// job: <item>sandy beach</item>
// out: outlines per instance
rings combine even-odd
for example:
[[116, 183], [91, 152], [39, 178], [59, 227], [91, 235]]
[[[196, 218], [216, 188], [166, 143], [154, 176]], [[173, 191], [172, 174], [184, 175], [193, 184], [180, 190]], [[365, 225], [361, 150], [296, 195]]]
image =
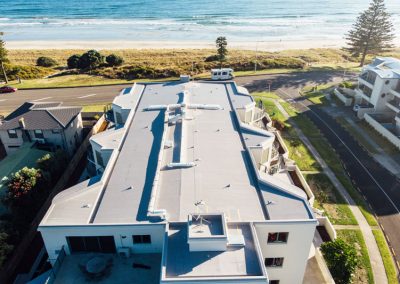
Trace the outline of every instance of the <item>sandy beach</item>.
[[[105, 49], [109, 50], [124, 49], [194, 49], [215, 48], [214, 42], [196, 41], [7, 41], [6, 44], [8, 49], [13, 49], [17, 50], [26, 49], [34, 50], [49, 49]], [[336, 41], [329, 40], [309, 41], [289, 41], [254, 41], [242, 42], [228, 41], [229, 48], [248, 50], [271, 51], [279, 51], [291, 49], [327, 48], [339, 48], [343, 47], [345, 43], [344, 40]], [[400, 47], [400, 42], [398, 44]]]

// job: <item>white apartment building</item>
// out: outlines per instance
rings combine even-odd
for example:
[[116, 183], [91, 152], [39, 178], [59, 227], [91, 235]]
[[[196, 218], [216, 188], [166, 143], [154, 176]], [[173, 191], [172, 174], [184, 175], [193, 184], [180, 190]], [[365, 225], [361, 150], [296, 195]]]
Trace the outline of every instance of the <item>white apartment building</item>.
[[356, 93], [354, 110], [356, 111], [359, 118], [364, 119], [377, 131], [397, 147], [400, 148], [400, 59], [385, 57], [377, 57], [371, 64], [364, 67], [358, 79], [358, 87]]
[[267, 117], [248, 94], [246, 89], [239, 87], [233, 82], [170, 82], [162, 83], [136, 84], [116, 97], [113, 108], [116, 126], [91, 138], [94, 164], [100, 175], [57, 194], [39, 227], [54, 270], [50, 278], [51, 283], [84, 283], [92, 272], [94, 263], [108, 272], [98, 276], [106, 279], [104, 283], [256, 283], [287, 284], [302, 283], [305, 270], [318, 220], [311, 207], [313, 196], [301, 175], [296, 175], [298, 167], [287, 158], [287, 151], [278, 134], [270, 130]]

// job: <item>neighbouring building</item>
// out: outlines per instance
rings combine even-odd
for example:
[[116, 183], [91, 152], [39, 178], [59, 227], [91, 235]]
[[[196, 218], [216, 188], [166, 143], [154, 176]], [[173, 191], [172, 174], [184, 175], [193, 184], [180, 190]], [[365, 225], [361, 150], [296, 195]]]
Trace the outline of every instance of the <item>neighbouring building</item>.
[[[268, 116], [259, 108], [245, 89], [237, 86], [234, 82], [170, 82], [162, 83], [135, 84], [116, 97], [113, 104], [115, 126], [91, 138], [92, 154], [89, 162], [94, 164], [98, 175], [58, 194], [39, 226], [53, 269], [51, 283], [86, 283], [88, 275], [107, 277], [111, 283], [256, 283], [287, 284], [302, 283], [318, 219], [312, 208], [313, 195], [297, 167], [288, 157], [288, 152], [279, 135], [271, 126]], [[106, 272], [91, 272], [94, 264]]]
[[356, 111], [359, 118], [364, 119], [377, 131], [383, 136], [400, 149], [400, 60], [388, 57], [377, 57], [371, 64], [364, 67], [358, 78], [358, 87], [356, 93], [354, 110]]
[[62, 106], [60, 102], [26, 102], [19, 107], [0, 122], [0, 138], [8, 155], [17, 150], [25, 143], [36, 142], [51, 149], [64, 149], [71, 157], [81, 143], [82, 137], [82, 132], [83, 128], [81, 114], [81, 107]]

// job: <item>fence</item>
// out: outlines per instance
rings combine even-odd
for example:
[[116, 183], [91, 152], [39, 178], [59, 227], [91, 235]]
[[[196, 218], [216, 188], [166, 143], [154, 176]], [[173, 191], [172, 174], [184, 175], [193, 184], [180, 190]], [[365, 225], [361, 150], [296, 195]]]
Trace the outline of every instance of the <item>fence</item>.
[[0, 273], [0, 283], [9, 283], [11, 275], [14, 275], [15, 271], [22, 259], [24, 253], [30, 245], [34, 238], [38, 227], [42, 219], [51, 205], [53, 198], [60, 192], [65, 189], [74, 171], [86, 152], [87, 149], [90, 144], [89, 138], [100, 131], [105, 129], [107, 123], [104, 114], [97, 122], [83, 141], [71, 160], [61, 177], [56, 184], [34, 219], [30, 225], [30, 230], [26, 233], [24, 237], [9, 259], [8, 259]]

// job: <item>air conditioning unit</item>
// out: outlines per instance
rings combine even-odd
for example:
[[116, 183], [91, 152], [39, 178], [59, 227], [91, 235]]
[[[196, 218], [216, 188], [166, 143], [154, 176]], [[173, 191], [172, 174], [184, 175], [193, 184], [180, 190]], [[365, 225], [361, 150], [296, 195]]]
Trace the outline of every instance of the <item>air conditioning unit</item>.
[[118, 254], [120, 257], [129, 258], [130, 256], [130, 248], [126, 247], [120, 247], [122, 248], [118, 248]]

